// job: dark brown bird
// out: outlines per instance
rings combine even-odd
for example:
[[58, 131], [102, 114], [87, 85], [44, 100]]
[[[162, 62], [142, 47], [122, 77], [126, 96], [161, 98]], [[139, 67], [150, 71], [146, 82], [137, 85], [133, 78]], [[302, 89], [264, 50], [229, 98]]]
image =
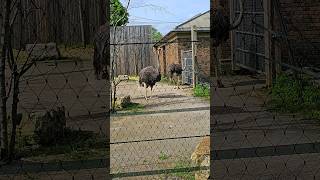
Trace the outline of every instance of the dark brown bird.
[[243, 19], [243, 10], [244, 12], [243, 4], [243, 0], [239, 0], [240, 8], [240, 14], [238, 18], [234, 23], [230, 24], [229, 19], [230, 19], [225, 10], [225, 9], [222, 4], [223, 2], [220, 1], [220, 2], [216, 9], [213, 17], [211, 20], [211, 37], [215, 40], [214, 45], [215, 47], [219, 46], [222, 42], [227, 41], [229, 38], [229, 32], [232, 30], [236, 29], [241, 23]]
[[109, 32], [110, 32], [107, 26], [106, 25], [102, 25], [99, 29], [95, 35], [94, 40], [94, 50], [93, 65], [96, 79], [105, 79], [109, 79], [109, 71], [108, 71], [110, 64], [110, 58], [107, 57], [108, 54], [106, 46], [108, 45], [110, 37], [109, 36]]
[[170, 64], [169, 67], [169, 71], [170, 81], [172, 82], [174, 74], [177, 78], [177, 82], [174, 82], [178, 89], [180, 88], [179, 85], [179, 77], [181, 77], [183, 69], [181, 64], [177, 64], [173, 63], [174, 64]]
[[[230, 19], [226, 12], [224, 7], [222, 6], [223, 2], [224, 1], [220, 0], [218, 5], [215, 11], [214, 15], [211, 19], [211, 38], [213, 38], [214, 39], [213, 46], [216, 47], [220, 46], [221, 44], [229, 39], [229, 32], [237, 28], [241, 23], [243, 19], [243, 14], [244, 10], [243, 5], [243, 0], [239, 0], [240, 8], [240, 14], [238, 18], [235, 22], [231, 24], [229, 23], [229, 19]], [[221, 88], [225, 87], [224, 86], [221, 79], [220, 80], [220, 76], [218, 68], [218, 64], [215, 64], [215, 70], [217, 74], [217, 87]], [[218, 63], [218, 60], [216, 60], [216, 63]]]
[[139, 82], [140, 86], [145, 87], [145, 98], [147, 101], [147, 88], [150, 87], [151, 89], [150, 99], [151, 97], [152, 99], [152, 91], [155, 84], [161, 80], [161, 75], [159, 71], [155, 68], [153, 66], [149, 66], [142, 69], [139, 74]]

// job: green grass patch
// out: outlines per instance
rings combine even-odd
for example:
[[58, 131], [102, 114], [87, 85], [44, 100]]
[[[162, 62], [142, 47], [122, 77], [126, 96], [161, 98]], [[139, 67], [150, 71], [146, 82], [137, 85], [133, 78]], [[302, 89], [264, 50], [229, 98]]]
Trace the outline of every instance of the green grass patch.
[[283, 74], [277, 77], [271, 90], [271, 99], [268, 103], [269, 109], [276, 112], [285, 113], [298, 113], [309, 118], [313, 118], [320, 119], [320, 90], [319, 86], [315, 84], [307, 77], [303, 77], [298, 79], [288, 75]]
[[[171, 175], [175, 177], [179, 177], [185, 180], [195, 180], [195, 172], [189, 171], [191, 172], [179, 172], [171, 174]], [[175, 170], [186, 168], [186, 169], [191, 168], [193, 167], [190, 162], [183, 161], [179, 161], [175, 163], [174, 169], [177, 169]]]
[[59, 46], [59, 49], [61, 56], [62, 59], [82, 60], [92, 60], [94, 52], [94, 49], [91, 47], [85, 47], [87, 48], [81, 47], [76, 47], [78, 46], [73, 47], [69, 47]]
[[129, 76], [129, 81], [138, 81], [139, 80], [139, 76]]
[[199, 97], [207, 99], [210, 99], [210, 89], [209, 85], [198, 84], [193, 90], [193, 94], [195, 97]]
[[175, 81], [170, 81], [170, 79], [166, 76], [162, 76], [160, 82], [163, 83], [170, 85], [175, 85], [174, 82]]
[[161, 151], [159, 155], [159, 159], [162, 160], [166, 160], [170, 157], [168, 155]]
[[137, 103], [131, 103], [129, 104], [125, 107], [121, 107], [119, 103], [120, 102], [117, 102], [116, 109], [118, 111], [134, 112], [139, 112], [145, 109], [145, 106], [141, 104]]
[[23, 158], [27, 160], [39, 162], [49, 162], [66, 161], [79, 160], [98, 159], [104, 159], [107, 152], [107, 144], [106, 139], [93, 132], [89, 131], [74, 130], [70, 129], [66, 129], [65, 136], [58, 144], [49, 146], [42, 146], [37, 143], [36, 137], [31, 130], [32, 130], [31, 126], [24, 126], [30, 129], [25, 129], [18, 133], [16, 146], [17, 152], [17, 157]]

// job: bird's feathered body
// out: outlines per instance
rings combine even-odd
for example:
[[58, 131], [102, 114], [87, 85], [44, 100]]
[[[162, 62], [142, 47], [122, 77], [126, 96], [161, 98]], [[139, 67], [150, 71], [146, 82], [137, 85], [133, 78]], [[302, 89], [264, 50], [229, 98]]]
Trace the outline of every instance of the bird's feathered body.
[[243, 2], [245, 0], [240, 0], [239, 5], [240, 3], [240, 14], [238, 18], [234, 23], [230, 24], [230, 19], [227, 12], [226, 12], [224, 7], [223, 4], [224, 1], [219, 2], [219, 4], [215, 10], [214, 11], [214, 15], [212, 16], [210, 24], [211, 24], [211, 37], [215, 40], [213, 44], [213, 46], [217, 47], [218, 46], [223, 42], [227, 41], [229, 39], [229, 35], [230, 31], [236, 29], [241, 23], [243, 19], [243, 11], [244, 13]]
[[221, 42], [226, 41], [229, 39], [229, 32], [230, 28], [229, 17], [225, 15], [224, 11], [220, 6], [216, 11], [215, 15], [212, 19], [212, 27], [211, 34], [212, 32], [212, 37], [216, 40], [215, 45], [219, 45]]
[[102, 72], [102, 77], [103, 79], [107, 78], [108, 80], [109, 76], [108, 68], [106, 69], [107, 66], [110, 66], [110, 62], [108, 62], [106, 61], [110, 59], [108, 58], [107, 57], [107, 50], [106, 46], [109, 42], [109, 30], [106, 25], [102, 25], [99, 29], [94, 38], [94, 50], [93, 65], [96, 77], [96, 79], [100, 79], [101, 74]]
[[155, 84], [161, 80], [161, 75], [157, 69], [151, 66], [149, 66], [142, 69], [139, 74], [139, 82], [140, 86], [144, 86], [143, 84], [147, 85], [146, 86], [146, 88], [151, 87], [151, 90]]
[[176, 84], [178, 89], [179, 89], [179, 77], [181, 76], [183, 69], [181, 64], [176, 64], [174, 63], [169, 65], [169, 69], [170, 81], [174, 80], [173, 79], [173, 75], [176, 75], [178, 79], [177, 78], [177, 82], [174, 83]]
[[171, 78], [174, 74], [178, 76], [182, 74], [183, 68], [182, 70], [182, 65], [180, 64], [170, 64], [169, 67], [169, 73]]

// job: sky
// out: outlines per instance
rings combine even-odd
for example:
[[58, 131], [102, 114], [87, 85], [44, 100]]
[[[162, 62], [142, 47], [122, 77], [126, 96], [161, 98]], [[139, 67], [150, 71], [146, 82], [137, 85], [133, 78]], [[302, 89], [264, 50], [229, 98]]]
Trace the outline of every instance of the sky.
[[[198, 14], [205, 12], [210, 9], [210, 0], [130, 0], [129, 11], [129, 25], [151, 25], [154, 27], [164, 35], [180, 24]], [[129, 0], [120, 0], [125, 7], [128, 1]]]

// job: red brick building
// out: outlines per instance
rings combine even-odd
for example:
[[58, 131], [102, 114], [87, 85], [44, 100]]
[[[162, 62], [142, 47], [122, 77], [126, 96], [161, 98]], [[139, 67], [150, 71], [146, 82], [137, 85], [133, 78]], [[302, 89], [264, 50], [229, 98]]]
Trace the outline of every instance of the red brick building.
[[158, 54], [161, 73], [167, 76], [168, 72], [168, 66], [173, 63], [182, 63], [181, 61], [182, 57], [181, 53], [184, 51], [190, 51], [192, 47], [191, 38], [191, 28], [194, 24], [196, 26], [197, 38], [199, 42], [197, 42], [197, 59], [199, 70], [199, 74], [203, 79], [207, 79], [209, 77], [210, 69], [210, 10], [194, 17], [183, 23], [179, 25], [174, 29], [164, 36], [160, 42], [154, 45], [154, 47]]

